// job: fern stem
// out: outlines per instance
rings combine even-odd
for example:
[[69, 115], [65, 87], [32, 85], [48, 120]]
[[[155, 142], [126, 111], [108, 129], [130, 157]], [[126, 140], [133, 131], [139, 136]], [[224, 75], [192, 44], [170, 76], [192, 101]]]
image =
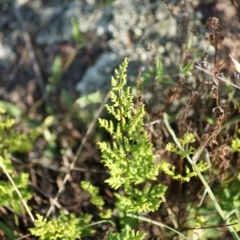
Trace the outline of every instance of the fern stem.
[[[123, 119], [122, 104], [121, 97], [121, 93], [120, 91], [122, 90], [118, 90], [119, 103], [120, 119], [119, 124], [120, 122], [120, 128], [121, 132], [122, 136], [121, 134], [123, 148], [127, 158], [127, 160], [129, 155], [126, 149], [126, 145], [124, 139], [123, 123], [122, 117]], [[127, 162], [128, 166], [129, 166], [128, 160]]]

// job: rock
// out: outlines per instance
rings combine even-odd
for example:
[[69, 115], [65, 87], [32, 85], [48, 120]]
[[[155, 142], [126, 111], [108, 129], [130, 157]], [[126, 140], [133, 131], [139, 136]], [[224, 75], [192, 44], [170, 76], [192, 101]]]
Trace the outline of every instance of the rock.
[[115, 53], [110, 52], [106, 52], [100, 57], [96, 63], [96, 64], [91, 67], [89, 67], [82, 79], [77, 85], [76, 88], [79, 91], [81, 95], [86, 95], [90, 93], [94, 92], [98, 90], [105, 91], [109, 89], [110, 85], [110, 79], [112, 74], [113, 74], [112, 70], [116, 68], [121, 62], [123, 59]]
[[[135, 81], [138, 75], [138, 69], [142, 66], [152, 65], [152, 62], [158, 57], [165, 55], [169, 56], [162, 59], [165, 68], [171, 65], [170, 57], [177, 62], [177, 58], [176, 53], [180, 51], [175, 45], [177, 30], [176, 23], [164, 3], [146, 1], [146, 0], [139, 1], [131, 0], [116, 0], [111, 5], [105, 6], [101, 12], [101, 16], [92, 17], [93, 22], [92, 27], [96, 29], [96, 35], [106, 35], [110, 36], [108, 44], [113, 53], [106, 53], [98, 60], [96, 64], [88, 69], [83, 77], [77, 85], [77, 89], [81, 95], [103, 87], [110, 85], [105, 83], [108, 82], [114, 70], [125, 56], [129, 56], [130, 61], [129, 68], [130, 72], [135, 69]], [[133, 74], [129, 78], [134, 79]], [[116, 59], [112, 62], [111, 62], [113, 58]], [[81, 23], [81, 16], [79, 20]], [[172, 70], [175, 68], [171, 66]]]

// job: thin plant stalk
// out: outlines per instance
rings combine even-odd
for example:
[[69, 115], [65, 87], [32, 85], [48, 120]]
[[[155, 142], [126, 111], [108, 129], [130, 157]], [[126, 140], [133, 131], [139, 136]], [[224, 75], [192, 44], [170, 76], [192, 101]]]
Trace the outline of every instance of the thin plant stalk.
[[125, 214], [129, 217], [130, 217], [140, 220], [151, 223], [160, 227], [163, 227], [168, 229], [176, 233], [184, 239], [189, 239], [183, 235], [183, 234], [176, 230], [162, 223], [154, 221], [150, 219], [140, 216], [129, 213]]

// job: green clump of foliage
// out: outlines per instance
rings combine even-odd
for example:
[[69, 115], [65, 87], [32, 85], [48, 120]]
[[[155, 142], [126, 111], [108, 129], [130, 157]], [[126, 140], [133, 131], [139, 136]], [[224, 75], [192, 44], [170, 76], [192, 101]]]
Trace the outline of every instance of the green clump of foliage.
[[87, 226], [91, 220], [92, 216], [88, 214], [82, 215], [81, 218], [76, 218], [73, 214], [67, 215], [61, 213], [61, 215], [57, 218], [52, 219], [48, 221], [41, 216], [42, 215], [37, 215], [37, 218], [34, 223], [35, 224], [35, 228], [30, 228], [29, 231], [35, 236], [39, 237], [40, 240], [58, 240], [62, 239], [75, 240], [75, 239], [85, 235], [89, 235], [94, 232], [94, 230], [90, 230]]
[[104, 206], [105, 203], [103, 197], [102, 198], [99, 194], [99, 188], [94, 186], [88, 182], [86, 181], [82, 181], [81, 183], [81, 187], [91, 195], [90, 200], [91, 203], [95, 206], [96, 206], [99, 211], [99, 217], [101, 217], [103, 219], [109, 219], [111, 217], [112, 213], [111, 209], [104, 210], [103, 206]]
[[82, 181], [81, 183], [81, 187], [85, 190], [89, 192], [91, 194], [91, 198], [90, 201], [92, 204], [96, 206], [101, 210], [103, 209], [104, 201], [102, 197], [100, 196], [99, 195], [99, 189], [96, 187], [92, 185], [88, 182], [86, 181]]
[[[194, 142], [195, 142], [195, 138], [193, 134], [188, 132], [183, 135], [183, 138], [179, 138], [178, 140], [183, 148], [184, 149], [180, 149], [173, 143], [168, 143], [166, 146], [166, 150], [170, 152], [173, 152], [180, 156], [180, 160], [182, 161], [185, 157], [194, 154], [197, 150], [191, 146], [189, 148], [188, 145]], [[189, 182], [191, 178], [197, 176], [197, 175], [196, 171], [192, 170], [192, 172], [189, 167], [185, 166], [185, 176], [178, 174], [175, 173], [175, 166], [171, 165], [171, 164], [164, 161], [161, 161], [160, 166], [164, 173], [170, 175], [173, 179], [183, 181]], [[196, 165], [200, 172], [203, 172], [207, 170], [210, 166], [210, 165], [201, 161]]]
[[[16, 152], [21, 153], [27, 152], [32, 148], [38, 134], [37, 130], [31, 130], [27, 133], [19, 133], [14, 126], [15, 120], [6, 115], [4, 110], [0, 108], [0, 162], [1, 166], [0, 171], [0, 178], [7, 173], [11, 176], [13, 181], [20, 192], [24, 200], [26, 201], [32, 198], [32, 192], [28, 189], [29, 179], [29, 174], [22, 172], [17, 173], [14, 169], [12, 164], [11, 159], [12, 154]], [[20, 198], [16, 192], [16, 188], [9, 182], [5, 180], [0, 180], [0, 190], [1, 194], [0, 201], [0, 206], [7, 206], [13, 208], [18, 214], [22, 208], [22, 204]]]
[[[12, 207], [17, 213], [21, 213], [22, 205], [18, 195], [17, 194], [15, 189], [11, 183], [6, 181], [1, 180], [3, 181], [0, 181], [0, 189], [1, 193], [0, 204], [2, 206], [7, 206]], [[16, 186], [21, 193], [23, 199], [27, 201], [28, 200], [32, 198], [32, 194], [28, 187], [29, 181], [29, 174], [21, 172], [17, 176], [13, 176], [12, 178]]]
[[0, 152], [2, 156], [5, 155], [16, 152], [20, 153], [24, 153], [29, 151], [32, 148], [37, 136], [38, 136], [38, 132], [36, 130], [30, 129], [28, 133], [21, 133], [14, 128], [14, 123], [15, 123], [14, 119], [13, 119], [8, 116], [4, 115], [5, 111], [2, 109], [0, 109]]
[[240, 139], [238, 138], [236, 138], [232, 140], [231, 149], [236, 152], [240, 152]]
[[[144, 104], [134, 104], [133, 98], [130, 87], [126, 87], [127, 81], [127, 77], [126, 72], [128, 64], [127, 57], [120, 67], [120, 70], [115, 70], [116, 78], [112, 77], [111, 82], [112, 88], [110, 96], [112, 105], [106, 103], [106, 110], [116, 119], [115, 123], [111, 120], [99, 119], [99, 124], [112, 136], [112, 143], [106, 142], [98, 142], [102, 155], [102, 161], [106, 167], [110, 168], [110, 177], [105, 181], [115, 190], [121, 188], [125, 189], [123, 193], [115, 193], [115, 195], [119, 204], [125, 212], [140, 212], [155, 211], [159, 206], [161, 202], [160, 199], [165, 194], [167, 187], [161, 184], [156, 184], [152, 181], [156, 180], [160, 169], [160, 165], [153, 164], [156, 157], [153, 153], [153, 147], [149, 140], [147, 134], [144, 130], [144, 124], [143, 122], [145, 113], [144, 108]], [[144, 187], [140, 185], [144, 183]]]

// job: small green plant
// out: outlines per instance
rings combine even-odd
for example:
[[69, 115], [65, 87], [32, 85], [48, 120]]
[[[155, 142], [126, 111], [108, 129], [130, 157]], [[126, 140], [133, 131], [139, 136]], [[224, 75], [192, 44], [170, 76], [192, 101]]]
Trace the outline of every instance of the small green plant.
[[72, 214], [68, 215], [61, 213], [61, 215], [57, 218], [52, 219], [48, 221], [47, 220], [42, 217], [44, 216], [37, 215], [37, 218], [34, 223], [36, 227], [28, 229], [32, 235], [39, 237], [40, 240], [58, 240], [63, 239], [74, 240], [80, 238], [80, 237], [85, 235], [89, 235], [95, 231], [89, 229], [88, 225], [91, 220], [92, 216], [87, 214], [77, 218]]
[[160, 184], [154, 184], [159, 172], [160, 166], [154, 164], [155, 157], [153, 153], [153, 148], [143, 127], [143, 120], [145, 112], [143, 104], [135, 105], [134, 106], [133, 97], [130, 92], [130, 87], [126, 87], [127, 77], [125, 73], [128, 65], [128, 61], [126, 58], [121, 66], [119, 71], [115, 70], [116, 78], [112, 77], [111, 82], [112, 87], [111, 98], [112, 105], [106, 104], [106, 110], [117, 120], [115, 125], [113, 121], [104, 119], [99, 119], [100, 126], [104, 128], [112, 137], [112, 144], [105, 142], [100, 142], [99, 146], [102, 153], [102, 161], [110, 170], [110, 177], [105, 181], [114, 189], [119, 189], [120, 187], [124, 189], [124, 193], [115, 193], [117, 200], [125, 212], [138, 212], [155, 211], [161, 203], [160, 198], [164, 195], [167, 188]]
[[183, 68], [180, 64], [179, 66], [180, 70], [180, 73], [186, 76], [191, 76], [192, 75], [191, 71], [192, 65], [193, 67], [194, 62], [192, 59], [190, 62], [189, 60], [189, 64], [188, 62]]
[[236, 152], [240, 152], [240, 139], [238, 138], [236, 138], [232, 140], [232, 142], [231, 146], [232, 150]]

